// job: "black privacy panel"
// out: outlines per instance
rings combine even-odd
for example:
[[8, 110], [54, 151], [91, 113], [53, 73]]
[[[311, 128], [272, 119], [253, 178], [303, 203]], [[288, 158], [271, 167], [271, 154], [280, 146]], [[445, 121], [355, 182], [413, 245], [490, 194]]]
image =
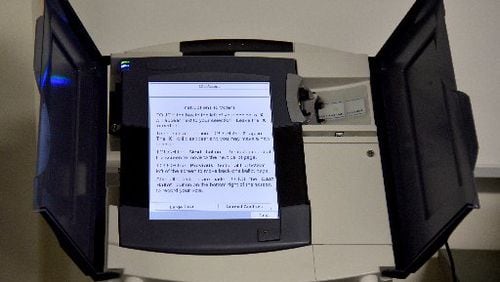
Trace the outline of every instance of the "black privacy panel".
[[473, 175], [473, 171], [477, 154], [477, 143], [470, 104], [467, 95], [457, 91], [444, 19], [444, 10], [442, 1], [417, 1], [410, 11], [377, 55], [370, 61], [376, 122], [382, 157], [382, 162], [396, 266], [395, 270], [388, 270], [383, 274], [394, 277], [405, 277], [416, 270], [445, 243], [449, 235], [470, 210], [478, 205]]
[[114, 276], [109, 273], [104, 273], [105, 219], [105, 198], [106, 112], [106, 67], [98, 50], [93, 44], [67, 1], [46, 1], [44, 16], [37, 20], [34, 69], [40, 96], [40, 114], [37, 171], [34, 186], [36, 210], [42, 214], [51, 227], [63, 248], [85, 274], [90, 275], [95, 279], [104, 279]]

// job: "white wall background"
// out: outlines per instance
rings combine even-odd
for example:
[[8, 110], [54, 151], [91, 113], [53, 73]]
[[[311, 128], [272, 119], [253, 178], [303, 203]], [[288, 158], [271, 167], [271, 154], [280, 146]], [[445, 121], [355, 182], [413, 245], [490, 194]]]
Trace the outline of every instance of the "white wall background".
[[[38, 239], [38, 218], [32, 211], [32, 178], [34, 174], [35, 144], [34, 122], [33, 77], [29, 67], [32, 47], [31, 3], [27, 1], [2, 1], [0, 7], [0, 177], [0, 280], [5, 281], [35, 281], [39, 274]], [[21, 217], [24, 223], [19, 224]]]

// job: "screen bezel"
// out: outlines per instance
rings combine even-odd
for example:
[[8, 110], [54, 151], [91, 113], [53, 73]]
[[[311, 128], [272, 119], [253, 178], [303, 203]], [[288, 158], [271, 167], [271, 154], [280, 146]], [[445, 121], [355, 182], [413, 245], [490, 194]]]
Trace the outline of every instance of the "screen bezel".
[[[161, 58], [147, 58], [127, 59], [129, 67], [122, 71], [122, 110], [121, 149], [120, 227], [120, 245], [133, 248], [176, 253], [205, 254], [247, 253], [288, 248], [310, 244], [310, 215], [305, 172], [305, 165], [301, 125], [290, 121], [286, 103], [286, 73], [296, 73], [295, 61], [289, 59], [219, 57], [163, 57]], [[272, 115], [279, 211], [279, 219], [204, 220], [149, 220], [149, 171], [148, 93], [147, 86], [149, 81], [198, 81], [231, 82], [259, 81], [270, 82]]]

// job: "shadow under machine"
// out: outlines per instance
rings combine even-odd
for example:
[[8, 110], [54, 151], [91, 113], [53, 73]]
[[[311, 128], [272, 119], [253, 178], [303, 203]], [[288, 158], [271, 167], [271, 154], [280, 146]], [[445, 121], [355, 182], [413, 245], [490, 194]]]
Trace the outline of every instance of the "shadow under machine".
[[[44, 15], [37, 19], [34, 70], [41, 99], [35, 206], [51, 226], [62, 247], [84, 273], [99, 281], [118, 276], [116, 269], [127, 275], [170, 280], [195, 280], [212, 271], [240, 272], [258, 276], [262, 260], [275, 266], [270, 271], [274, 280], [289, 280], [287, 272], [298, 271], [297, 280], [327, 280], [381, 271], [383, 276], [402, 278], [419, 269], [446, 241], [453, 230], [478, 203], [473, 174], [477, 153], [477, 143], [469, 98], [456, 87], [446, 31], [443, 1], [417, 1], [376, 56], [372, 57], [286, 42], [236, 39], [190, 41], [107, 56], [101, 55], [68, 1], [45, 0]], [[342, 261], [350, 259], [360, 267], [353, 274], [342, 268]], [[374, 262], [367, 259], [373, 252], [379, 255]], [[120, 185], [112, 185], [118, 174]]]

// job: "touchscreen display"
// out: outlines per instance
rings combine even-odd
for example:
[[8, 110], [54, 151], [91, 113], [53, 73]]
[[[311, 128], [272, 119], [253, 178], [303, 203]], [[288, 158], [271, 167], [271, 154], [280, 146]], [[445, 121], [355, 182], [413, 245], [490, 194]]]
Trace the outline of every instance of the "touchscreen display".
[[149, 220], [203, 220], [242, 219], [279, 219], [276, 179], [270, 89], [270, 82], [149, 82], [148, 89], [149, 115]]

